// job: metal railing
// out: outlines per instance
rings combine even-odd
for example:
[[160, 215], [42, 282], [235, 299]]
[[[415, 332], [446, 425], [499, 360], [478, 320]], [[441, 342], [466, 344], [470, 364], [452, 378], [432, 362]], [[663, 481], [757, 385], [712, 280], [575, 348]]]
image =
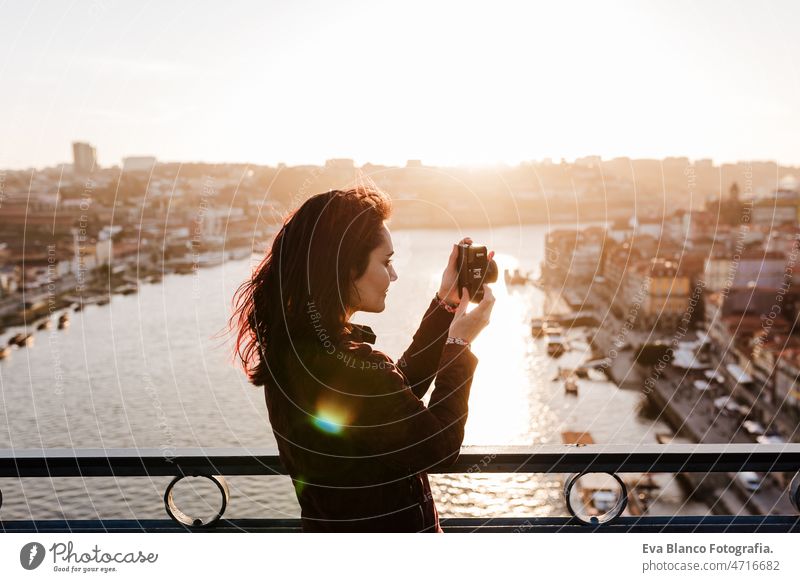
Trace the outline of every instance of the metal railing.
[[[772, 531], [779, 532], [800, 531], [800, 444], [770, 445], [731, 444], [707, 445], [545, 445], [529, 447], [464, 447], [456, 463], [447, 467], [430, 469], [429, 473], [465, 474], [486, 473], [549, 473], [572, 474], [566, 479], [565, 500], [571, 515], [562, 517], [442, 518], [441, 523], [445, 531], [492, 531], [515, 532], [564, 531], [649, 531], [680, 532], [735, 531], [739, 532]], [[224, 519], [224, 512], [230, 495], [223, 476], [248, 475], [273, 476], [287, 474], [274, 451], [243, 449], [193, 449], [176, 449], [167, 457], [161, 449], [88, 449], [0, 450], [0, 478], [61, 477], [140, 477], [173, 476], [163, 498], [168, 519], [122, 520], [48, 520], [0, 521], [0, 531], [20, 532], [191, 531], [300, 531], [300, 519]], [[622, 516], [630, 492], [617, 474], [636, 473], [725, 474], [745, 471], [791, 473], [795, 476], [786, 492], [794, 504], [795, 514], [775, 515]], [[216, 517], [204, 523], [186, 516], [172, 502], [172, 487], [186, 476], [203, 476], [214, 482], [222, 493], [222, 505]], [[576, 509], [575, 492], [583, 476], [590, 473], [608, 474], [622, 487], [614, 505], [608, 508], [604, 518], [588, 517]]]

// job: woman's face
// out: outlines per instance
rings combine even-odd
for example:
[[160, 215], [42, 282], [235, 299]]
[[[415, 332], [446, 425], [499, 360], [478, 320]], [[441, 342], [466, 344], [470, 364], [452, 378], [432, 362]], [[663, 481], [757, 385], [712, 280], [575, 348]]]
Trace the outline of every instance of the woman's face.
[[383, 224], [381, 231], [381, 243], [370, 254], [368, 264], [364, 273], [353, 282], [350, 304], [348, 311], [352, 315], [355, 311], [375, 312], [382, 312], [385, 308], [385, 300], [390, 283], [398, 278], [391, 261], [391, 256], [394, 252], [391, 237], [388, 228]]

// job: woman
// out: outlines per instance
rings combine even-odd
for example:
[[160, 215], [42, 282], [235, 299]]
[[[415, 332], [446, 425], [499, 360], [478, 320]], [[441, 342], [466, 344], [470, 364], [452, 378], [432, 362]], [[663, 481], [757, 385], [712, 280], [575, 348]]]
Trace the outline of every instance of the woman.
[[[435, 298], [430, 303], [408, 350], [396, 363], [369, 345], [374, 339], [369, 328], [348, 321], [356, 311], [382, 312], [390, 284], [398, 278], [391, 263], [392, 239], [385, 223], [392, 212], [389, 197], [374, 189], [360, 188], [314, 195], [287, 218], [262, 263], [237, 292], [232, 323], [238, 331], [236, 352], [254, 385], [264, 385], [270, 422], [277, 440], [280, 458], [291, 476], [302, 511], [303, 531], [441, 531], [426, 471], [434, 467], [446, 467], [456, 460], [463, 439], [469, 393], [477, 358], [470, 352], [470, 344], [488, 323], [495, 298], [487, 285], [482, 302], [468, 314], [469, 295], [457, 289], [457, 249], [455, 244]], [[421, 401], [435, 377], [436, 383], [427, 407]]]

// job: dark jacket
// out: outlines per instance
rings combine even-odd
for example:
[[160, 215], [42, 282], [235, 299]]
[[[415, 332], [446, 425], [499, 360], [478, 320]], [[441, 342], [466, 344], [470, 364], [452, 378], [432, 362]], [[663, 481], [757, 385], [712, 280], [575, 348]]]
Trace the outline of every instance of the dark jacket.
[[[278, 443], [280, 458], [292, 478], [301, 508], [303, 531], [385, 531], [400, 532], [441, 531], [426, 471], [435, 466], [446, 467], [457, 459], [464, 435], [470, 387], [478, 359], [465, 347], [452, 344], [444, 345], [453, 316], [433, 300], [428, 308], [408, 350], [397, 363], [362, 340], [372, 331], [360, 325], [340, 337], [337, 342], [317, 341], [294, 347], [285, 361], [285, 382], [265, 389], [270, 421]], [[435, 377], [435, 386], [427, 407], [421, 401]]]

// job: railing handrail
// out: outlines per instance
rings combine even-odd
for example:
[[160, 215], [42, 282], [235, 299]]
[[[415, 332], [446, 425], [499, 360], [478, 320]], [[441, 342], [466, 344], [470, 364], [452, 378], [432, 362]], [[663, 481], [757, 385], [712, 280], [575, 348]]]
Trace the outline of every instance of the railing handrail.
[[[796, 516], [764, 516], [730, 515], [680, 516], [624, 516], [612, 523], [593, 526], [575, 524], [569, 517], [501, 517], [475, 518], [441, 517], [440, 524], [444, 531], [450, 533], [492, 532], [513, 533], [618, 533], [627, 532], [650, 533], [769, 533], [800, 532], [800, 519]], [[223, 519], [210, 529], [192, 529], [168, 519], [110, 519], [10, 521], [0, 523], [0, 532], [15, 533], [143, 533], [192, 532], [237, 533], [279, 533], [299, 532], [303, 529], [299, 518]]]
[[[738, 444], [601, 445], [559, 445], [462, 447], [457, 463], [444, 467], [430, 467], [429, 473], [568, 473], [597, 472], [619, 473], [640, 472], [736, 472], [740, 471], [781, 472], [797, 472], [800, 468], [800, 444]], [[118, 449], [0, 449], [0, 477], [83, 477], [164, 476], [199, 474], [240, 475], [285, 475], [286, 471], [274, 449], [220, 448], [182, 448], [167, 451], [155, 448], [122, 448]]]

